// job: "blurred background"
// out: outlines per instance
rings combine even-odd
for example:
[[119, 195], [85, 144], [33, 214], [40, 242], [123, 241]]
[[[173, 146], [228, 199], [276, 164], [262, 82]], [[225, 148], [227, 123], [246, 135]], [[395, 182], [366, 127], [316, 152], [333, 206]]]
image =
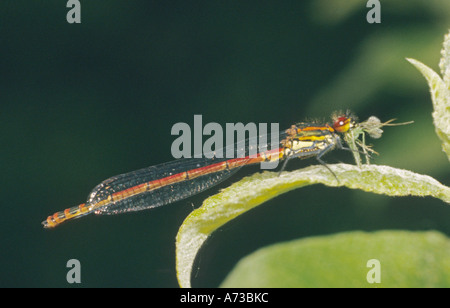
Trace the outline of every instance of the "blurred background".
[[[247, 168], [215, 189], [162, 208], [115, 216], [90, 216], [65, 224], [55, 230], [44, 230], [39, 222], [56, 211], [83, 203], [93, 187], [108, 177], [172, 160], [170, 149], [175, 136], [171, 136], [171, 127], [178, 122], [193, 124], [193, 114], [202, 114], [204, 122], [280, 123], [280, 129], [307, 118], [327, 119], [334, 110], [352, 109], [363, 120], [374, 114], [382, 120], [415, 121], [412, 125], [386, 128], [382, 139], [368, 140], [380, 154], [372, 161], [429, 175], [448, 185], [450, 179], [449, 164], [433, 128], [431, 99], [425, 79], [404, 57], [416, 58], [437, 71], [443, 38], [450, 27], [450, 2], [445, 0], [381, 2], [381, 24], [366, 23], [366, 1], [355, 0], [275, 1], [81, 1], [81, 24], [67, 24], [66, 1], [31, 1], [5, 0], [0, 2], [0, 165], [2, 169], [0, 287], [177, 287], [175, 268], [175, 235], [184, 218], [208, 196], [244, 176], [258, 172], [258, 168]], [[210, 238], [199, 254], [192, 286], [217, 287], [240, 258], [262, 247], [282, 241], [354, 230], [437, 230], [450, 237], [450, 206], [431, 198], [394, 198], [341, 188], [331, 188], [318, 185], [291, 192], [270, 201], [227, 224]], [[81, 285], [69, 285], [66, 280], [68, 259], [78, 259], [81, 263]], [[353, 162], [351, 154], [335, 151], [324, 158], [328, 163]], [[290, 170], [317, 163], [313, 160], [290, 162]]]

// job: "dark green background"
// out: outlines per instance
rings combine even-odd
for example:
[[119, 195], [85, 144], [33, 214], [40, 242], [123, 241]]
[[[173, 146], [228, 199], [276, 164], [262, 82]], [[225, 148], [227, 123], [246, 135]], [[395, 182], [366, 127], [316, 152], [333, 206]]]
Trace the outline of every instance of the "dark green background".
[[[449, 181], [448, 160], [442, 152], [432, 124], [432, 107], [425, 79], [404, 57], [415, 58], [437, 70], [443, 36], [450, 26], [449, 1], [382, 1], [382, 24], [367, 24], [365, 1], [82, 1], [82, 24], [66, 23], [66, 1], [4, 1], [0, 1], [0, 100], [1, 232], [0, 287], [56, 287], [73, 286], [66, 282], [66, 262], [73, 257], [81, 262], [81, 287], [177, 287], [175, 271], [175, 235], [184, 218], [216, 189], [159, 209], [115, 216], [90, 216], [66, 224], [54, 230], [44, 230], [39, 223], [53, 212], [82, 203], [95, 185], [111, 176], [171, 160], [171, 127], [178, 122], [193, 124], [193, 114], [202, 114], [204, 122], [280, 123], [282, 129], [306, 118], [326, 119], [333, 110], [350, 108], [364, 119], [374, 114], [383, 120], [415, 121], [414, 125], [386, 128], [383, 138], [372, 142], [380, 155], [373, 162], [431, 175], [446, 185]], [[357, 191], [316, 186], [291, 192], [275, 199], [242, 216], [215, 233], [200, 252], [193, 279], [193, 286], [217, 286], [240, 258], [259, 248], [279, 241], [351, 230], [381, 230], [385, 229], [438, 230], [450, 236], [450, 208], [441, 201], [428, 198], [392, 198]], [[327, 162], [352, 162], [351, 154], [335, 152], [325, 158]], [[258, 168], [248, 168], [219, 187], [225, 187], [242, 176], [256, 172]], [[289, 167], [296, 168], [317, 162], [313, 160], [292, 163]]]

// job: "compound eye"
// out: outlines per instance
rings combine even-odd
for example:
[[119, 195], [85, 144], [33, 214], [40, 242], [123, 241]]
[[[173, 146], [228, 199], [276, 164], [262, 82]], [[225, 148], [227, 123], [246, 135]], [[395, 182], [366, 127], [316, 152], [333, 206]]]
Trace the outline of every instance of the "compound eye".
[[344, 116], [342, 117], [337, 118], [337, 119], [333, 124], [333, 128], [338, 132], [343, 133], [347, 132], [350, 128], [350, 119]]

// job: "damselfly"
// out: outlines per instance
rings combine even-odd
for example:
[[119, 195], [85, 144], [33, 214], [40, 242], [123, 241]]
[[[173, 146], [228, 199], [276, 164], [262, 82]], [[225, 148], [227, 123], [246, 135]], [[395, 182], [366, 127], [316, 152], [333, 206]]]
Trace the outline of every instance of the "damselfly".
[[112, 177], [104, 181], [95, 187], [89, 195], [86, 203], [57, 212], [41, 223], [46, 228], [52, 228], [68, 220], [81, 217], [92, 213], [99, 214], [113, 214], [148, 209], [172, 203], [189, 197], [207, 189], [223, 181], [233, 174], [243, 166], [272, 161], [284, 161], [282, 171], [290, 159], [315, 157], [319, 162], [330, 170], [322, 159], [323, 155], [336, 148], [343, 149], [340, 134], [344, 134], [352, 130], [356, 124], [356, 119], [348, 113], [334, 116], [332, 125], [327, 124], [299, 123], [280, 133], [279, 144], [270, 147], [271, 149], [258, 152], [257, 155], [238, 158], [184, 158]]

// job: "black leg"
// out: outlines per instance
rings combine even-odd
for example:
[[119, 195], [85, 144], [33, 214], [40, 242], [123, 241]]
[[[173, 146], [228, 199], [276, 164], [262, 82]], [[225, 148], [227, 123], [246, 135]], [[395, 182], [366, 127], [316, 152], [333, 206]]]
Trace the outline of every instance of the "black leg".
[[[339, 180], [336, 175], [328, 166], [321, 158], [322, 156], [328, 152], [333, 149], [333, 144], [330, 144], [325, 148], [317, 155], [316, 160], [322, 165], [328, 169], [333, 175], [336, 179], [339, 184]], [[342, 146], [341, 143], [340, 146]]]
[[279, 172], [278, 176], [280, 176], [282, 172], [283, 172], [287, 165], [287, 163], [291, 157], [290, 155], [288, 156], [287, 156], [282, 166], [282, 167]]

